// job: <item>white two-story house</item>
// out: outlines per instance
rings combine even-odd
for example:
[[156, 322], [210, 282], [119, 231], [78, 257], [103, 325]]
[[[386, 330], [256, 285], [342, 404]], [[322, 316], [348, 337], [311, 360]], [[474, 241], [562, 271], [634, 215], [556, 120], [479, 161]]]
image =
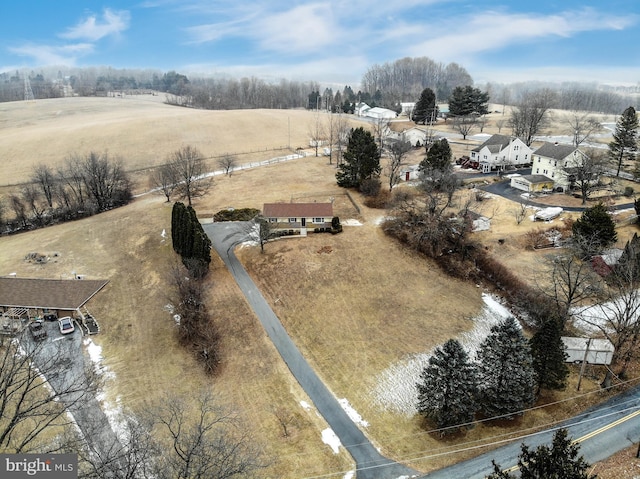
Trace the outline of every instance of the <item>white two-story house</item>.
[[473, 149], [470, 153], [471, 162], [477, 162], [483, 173], [487, 173], [498, 170], [500, 171], [512, 167], [522, 167], [531, 163], [532, 149], [524, 143], [521, 139], [504, 135], [500, 135], [496, 134], [487, 139], [484, 143]]
[[574, 174], [576, 168], [582, 166], [586, 155], [576, 147], [571, 145], [546, 142], [539, 147], [533, 152], [532, 174], [548, 176], [554, 183], [554, 188], [562, 188], [564, 191], [571, 187], [574, 182]]

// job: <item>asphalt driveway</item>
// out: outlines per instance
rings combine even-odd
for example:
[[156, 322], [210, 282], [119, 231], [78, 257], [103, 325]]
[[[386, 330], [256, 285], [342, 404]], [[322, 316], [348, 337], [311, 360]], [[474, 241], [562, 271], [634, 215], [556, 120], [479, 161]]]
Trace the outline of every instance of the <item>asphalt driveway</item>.
[[246, 239], [249, 224], [245, 222], [221, 222], [203, 225], [215, 248], [229, 270], [233, 275], [249, 304], [260, 321], [274, 345], [296, 379], [310, 398], [319, 412], [327, 422], [356, 463], [356, 474], [358, 479], [393, 479], [403, 476], [418, 476], [417, 472], [382, 456], [342, 408], [335, 397], [320, 379], [304, 358], [259, 290], [233, 252], [235, 246]]

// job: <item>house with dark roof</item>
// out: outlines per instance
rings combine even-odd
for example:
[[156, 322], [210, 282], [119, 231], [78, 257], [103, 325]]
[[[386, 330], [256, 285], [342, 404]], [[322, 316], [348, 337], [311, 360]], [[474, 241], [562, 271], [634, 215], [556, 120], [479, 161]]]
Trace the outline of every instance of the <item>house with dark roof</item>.
[[275, 232], [282, 231], [287, 231], [293, 234], [299, 234], [305, 237], [308, 231], [317, 232], [322, 232], [330, 230], [333, 217], [333, 207], [332, 203], [268, 203], [263, 205], [263, 216], [270, 224], [271, 230]]
[[522, 167], [531, 163], [532, 149], [524, 143], [521, 139], [504, 135], [496, 134], [487, 139], [485, 142], [470, 151], [470, 158], [473, 163], [477, 162], [483, 173], [487, 173], [498, 170], [501, 171], [513, 167]]
[[88, 333], [93, 334], [89, 327], [98, 326], [94, 318], [81, 310], [96, 294], [106, 286], [108, 280], [95, 280], [77, 279], [73, 280], [6, 277], [0, 277], [0, 334], [14, 334], [20, 331], [28, 321], [49, 314], [56, 316], [67, 315], [72, 316], [79, 320]]
[[547, 176], [553, 180], [555, 188], [561, 188], [564, 190], [569, 189], [574, 181], [575, 169], [582, 166], [587, 155], [573, 145], [545, 142], [533, 152], [532, 174], [538, 174]]

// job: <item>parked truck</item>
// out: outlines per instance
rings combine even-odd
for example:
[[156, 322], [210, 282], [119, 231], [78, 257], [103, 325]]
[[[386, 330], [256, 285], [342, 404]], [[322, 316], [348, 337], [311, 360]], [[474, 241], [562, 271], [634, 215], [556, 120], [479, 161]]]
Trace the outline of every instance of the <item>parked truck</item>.
[[598, 365], [607, 365], [611, 364], [614, 351], [614, 346], [609, 340], [603, 339], [596, 339], [573, 337], [562, 337], [562, 340], [565, 345], [567, 355], [566, 362], [579, 363], [586, 359], [586, 363]]

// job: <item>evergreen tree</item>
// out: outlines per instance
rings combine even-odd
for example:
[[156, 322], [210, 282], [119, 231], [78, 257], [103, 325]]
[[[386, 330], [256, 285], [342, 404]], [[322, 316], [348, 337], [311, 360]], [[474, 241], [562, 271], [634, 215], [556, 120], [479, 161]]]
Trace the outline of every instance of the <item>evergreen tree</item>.
[[446, 138], [444, 138], [435, 141], [428, 150], [426, 156], [420, 164], [418, 169], [421, 171], [429, 171], [434, 169], [440, 171], [449, 171], [452, 167], [452, 150]]
[[435, 94], [431, 88], [425, 88], [422, 92], [419, 99], [414, 108], [412, 119], [416, 124], [425, 124], [428, 122], [435, 121], [438, 114], [438, 108], [436, 105], [436, 98]]
[[544, 320], [539, 329], [530, 340], [530, 344], [533, 361], [533, 369], [535, 370], [538, 383], [538, 392], [542, 389], [564, 389], [569, 372], [568, 368], [565, 361], [567, 357], [565, 350], [565, 346], [561, 338], [563, 326], [561, 321], [553, 316]]
[[373, 135], [362, 127], [351, 130], [347, 148], [343, 156], [343, 161], [338, 167], [339, 170], [336, 174], [337, 184], [342, 187], [359, 187], [363, 181], [378, 176], [381, 170], [380, 163], [380, 157], [381, 155]]
[[484, 115], [488, 113], [487, 104], [489, 100], [489, 94], [471, 86], [459, 86], [454, 88], [449, 99], [449, 114], [453, 116]]
[[443, 432], [454, 432], [459, 428], [452, 428], [452, 426], [470, 423], [473, 419], [477, 408], [476, 398], [477, 390], [477, 379], [475, 366], [469, 359], [461, 344], [456, 339], [450, 339], [441, 348], [437, 348], [434, 353], [429, 359], [429, 363], [421, 373], [421, 382], [417, 384], [418, 394], [418, 411], [425, 416], [434, 421], [438, 428], [450, 428]]
[[[519, 474], [520, 479], [596, 479], [597, 475], [589, 475], [588, 470], [590, 466], [579, 453], [579, 446], [573, 443], [569, 437], [566, 429], [559, 429], [554, 435], [551, 448], [545, 444], [532, 451], [523, 443], [521, 447], [521, 453], [518, 460]], [[494, 472], [486, 479], [515, 479], [515, 476], [503, 471], [494, 461]]]
[[520, 411], [529, 407], [534, 403], [536, 382], [535, 373], [533, 368], [530, 346], [521, 329], [513, 317], [510, 317], [503, 322], [491, 328], [491, 332], [481, 345], [477, 354], [478, 363], [479, 399], [481, 409], [487, 417], [511, 417]]
[[640, 283], [640, 238], [637, 233], [634, 233], [633, 237], [626, 243], [621, 256], [613, 272], [624, 280], [623, 281], [627, 280], [636, 283]]
[[619, 176], [624, 159], [631, 161], [635, 160], [637, 148], [637, 132], [639, 124], [636, 112], [632, 105], [625, 110], [617, 121], [615, 130], [613, 134], [613, 139], [609, 144], [610, 156], [612, 160], [617, 166], [617, 172], [616, 176]]
[[572, 227], [573, 236], [574, 240], [586, 256], [591, 256], [598, 253], [617, 241], [617, 235], [614, 222], [603, 203], [600, 203], [592, 207], [585, 209], [579, 219], [575, 221]]
[[183, 264], [187, 267], [194, 278], [199, 278], [203, 277], [207, 274], [211, 257], [211, 241], [204, 231], [203, 227], [198, 220], [195, 210], [190, 206], [186, 207], [182, 202], [176, 202], [173, 207], [171, 225], [171, 232], [174, 251], [181, 256]]

